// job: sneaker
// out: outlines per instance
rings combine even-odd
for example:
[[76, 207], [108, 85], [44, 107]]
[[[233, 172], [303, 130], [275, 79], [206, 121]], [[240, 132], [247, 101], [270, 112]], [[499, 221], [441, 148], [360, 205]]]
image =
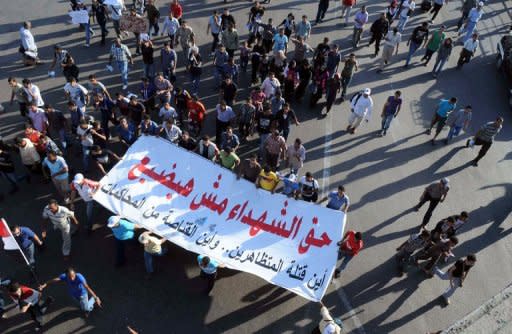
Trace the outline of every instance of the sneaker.
[[122, 88], [124, 90], [126, 90], [128, 87], [128, 85], [123, 85]]
[[470, 140], [469, 138], [466, 142], [465, 147], [468, 148], [469, 148], [470, 144]]
[[476, 160], [472, 160], [471, 163], [474, 167], [478, 167], [478, 161]]
[[442, 299], [445, 305], [446, 306], [450, 305], [451, 302], [450, 299], [443, 296], [442, 295]]
[[416, 212], [419, 211], [419, 207], [417, 206], [416, 206], [412, 209]]
[[431, 145], [434, 146], [436, 145], [435, 141], [433, 138], [431, 141]]
[[89, 42], [88, 44], [87, 42], [85, 45], [86, 48], [89, 48], [90, 46]]
[[337, 269], [336, 269], [334, 274], [334, 278], [336, 279], [340, 277], [340, 275], [341, 271]]
[[387, 132], [385, 129], [382, 134], [384, 136], [386, 136]]
[[427, 129], [426, 132], [427, 135], [431, 135], [431, 129]]
[[378, 69], [376, 72], [376, 73], [380, 73], [378, 74], [382, 73], [383, 70], [382, 69]]
[[445, 145], [449, 144], [448, 143], [448, 139], [445, 139], [444, 142]]

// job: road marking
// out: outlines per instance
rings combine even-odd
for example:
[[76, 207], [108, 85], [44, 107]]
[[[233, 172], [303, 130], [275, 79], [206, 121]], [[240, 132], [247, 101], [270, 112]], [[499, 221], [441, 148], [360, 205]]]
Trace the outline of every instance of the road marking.
[[[332, 136], [332, 120], [325, 119], [325, 129], [324, 146], [323, 155], [324, 153], [323, 162], [322, 185], [322, 190], [324, 193], [329, 184], [331, 163], [331, 159], [329, 153], [331, 148]], [[333, 280], [336, 290], [336, 292], [342, 303], [344, 308], [347, 310], [347, 313], [354, 323], [355, 326], [354, 331], [359, 334], [366, 334], [366, 333], [361, 322], [357, 316], [350, 303], [347, 296], [342, 288], [340, 283], [336, 280]]]
[[347, 296], [342, 288], [340, 283], [336, 280], [334, 280], [334, 286], [335, 284], [337, 294], [340, 299], [350, 318], [354, 322], [355, 326], [354, 331], [360, 334], [366, 334], [366, 333], [363, 326], [361, 322], [357, 316], [349, 301]]

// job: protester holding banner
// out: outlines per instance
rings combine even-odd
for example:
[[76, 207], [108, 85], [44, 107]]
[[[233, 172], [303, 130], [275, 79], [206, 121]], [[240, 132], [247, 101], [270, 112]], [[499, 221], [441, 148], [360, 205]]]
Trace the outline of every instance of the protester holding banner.
[[111, 216], [108, 220], [107, 227], [111, 229], [115, 238], [116, 246], [116, 267], [123, 266], [125, 263], [125, 245], [129, 240], [133, 240], [135, 235], [134, 232], [135, 230], [140, 228], [139, 226], [125, 219], [120, 216]]
[[216, 261], [207, 256], [203, 255], [198, 255], [197, 259], [200, 270], [201, 270], [200, 275], [207, 283], [206, 289], [204, 294], [209, 295], [214, 286], [217, 274], [217, 269], [222, 266]]
[[272, 171], [269, 165], [265, 165], [258, 176], [255, 183], [257, 188], [261, 188], [265, 190], [269, 191], [273, 194], [278, 185], [280, 180], [276, 173]]
[[138, 240], [144, 247], [144, 258], [145, 266], [147, 274], [146, 279], [150, 279], [154, 273], [153, 262], [153, 256], [160, 256], [164, 255], [168, 250], [164, 248], [161, 245], [167, 241], [165, 238], [158, 238], [154, 236], [148, 230], [139, 236]]
[[94, 207], [95, 202], [93, 200], [93, 196], [99, 188], [99, 183], [85, 178], [82, 173], [76, 173], [70, 187], [72, 191], [71, 194], [71, 200], [70, 209], [74, 210], [74, 203], [76, 196], [77, 192], [85, 203], [86, 209], [86, 224], [87, 232], [90, 233], [92, 232], [93, 223]]

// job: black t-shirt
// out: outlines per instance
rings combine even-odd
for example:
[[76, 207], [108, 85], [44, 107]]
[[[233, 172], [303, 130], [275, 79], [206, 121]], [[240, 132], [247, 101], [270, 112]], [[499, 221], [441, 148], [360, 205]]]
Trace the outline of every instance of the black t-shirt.
[[289, 129], [292, 121], [296, 119], [296, 116], [293, 110], [290, 109], [286, 115], [282, 109], [277, 112], [276, 117], [278, 123], [279, 129], [280, 130]]
[[274, 119], [274, 118], [273, 114], [267, 115], [261, 112], [259, 112], [256, 117], [258, 132], [261, 134], [269, 134], [271, 129], [272, 123]]
[[413, 32], [411, 38], [412, 41], [417, 44], [421, 44], [422, 42], [428, 38], [429, 31], [428, 29], [421, 26], [417, 27], [413, 30]]
[[188, 140], [185, 141], [182, 139], [179, 140], [179, 146], [185, 148], [186, 150], [193, 151], [196, 149], [197, 145], [197, 141], [193, 138], [189, 137]]
[[11, 173], [14, 172], [14, 165], [11, 159], [10, 154], [4, 151], [3, 150], [0, 154], [0, 171], [7, 173]]
[[466, 273], [471, 269], [473, 265], [470, 265], [466, 263], [465, 262], [463, 259], [459, 259], [454, 265], [455, 268], [452, 273], [452, 276], [455, 277], [461, 278], [462, 277], [464, 273]]
[[223, 91], [223, 95], [225, 100], [232, 100], [234, 99], [238, 88], [236, 84], [232, 82], [232, 83], [228, 85], [225, 81], [221, 84], [221, 88]]
[[[96, 135], [93, 135], [93, 141], [94, 145], [97, 145], [103, 148], [105, 148], [107, 144], [107, 140], [105, 140]], [[97, 133], [103, 136], [107, 136], [105, 134], [105, 130], [101, 128], [97, 130], [94, 131]]]
[[153, 47], [151, 46], [145, 46], [144, 42], [141, 46], [142, 59], [143, 59], [144, 64], [153, 64], [154, 60], [153, 55]]
[[143, 114], [145, 110], [145, 107], [139, 102], [138, 101], [135, 105], [129, 104], [128, 106], [129, 116], [134, 124], [138, 126], [141, 123]]
[[262, 55], [266, 53], [266, 51], [262, 45], [255, 45], [252, 50], [253, 54], [253, 59], [260, 59]]
[[231, 23], [233, 26], [234, 28], [235, 24], [235, 20], [234, 18], [231, 14], [227, 15], [223, 14], [221, 16], [221, 24], [222, 30], [226, 30], [228, 28], [228, 24]]
[[264, 14], [265, 9], [263, 7], [255, 8], [257, 7], [252, 7], [250, 11], [251, 15], [251, 19], [255, 19], [258, 15], [261, 18]]

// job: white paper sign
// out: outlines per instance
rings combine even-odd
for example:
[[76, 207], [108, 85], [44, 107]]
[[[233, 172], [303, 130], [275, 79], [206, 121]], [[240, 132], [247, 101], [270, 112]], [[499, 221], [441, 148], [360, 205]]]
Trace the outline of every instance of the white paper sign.
[[68, 13], [71, 18], [72, 24], [81, 24], [88, 23], [89, 21], [89, 14], [87, 10], [80, 10], [76, 11], [71, 11]]
[[189, 152], [160, 138], [142, 135], [129, 149], [121, 161], [100, 181], [101, 188], [93, 198], [108, 209], [190, 251], [207, 255], [231, 268], [254, 274], [274, 284], [292, 291], [312, 301], [319, 301], [326, 291], [333, 273], [337, 256], [337, 243], [341, 238], [346, 218], [341, 211], [328, 209], [318, 205], [257, 189], [254, 184], [244, 180], [237, 180], [235, 174], [194, 153]]

